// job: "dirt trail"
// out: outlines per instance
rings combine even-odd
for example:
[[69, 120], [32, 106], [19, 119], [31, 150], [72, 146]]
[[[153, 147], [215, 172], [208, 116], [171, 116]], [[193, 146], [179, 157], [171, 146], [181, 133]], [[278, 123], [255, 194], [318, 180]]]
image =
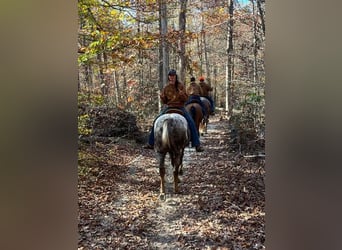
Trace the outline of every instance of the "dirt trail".
[[[183, 204], [187, 204], [193, 200], [193, 196], [198, 197], [194, 194], [173, 194], [173, 175], [169, 157], [167, 157], [166, 162], [167, 162], [166, 183], [166, 200], [159, 200], [155, 209], [151, 211], [151, 216], [154, 221], [160, 222], [153, 231], [154, 235], [152, 238], [152, 247], [156, 249], [181, 249], [183, 245], [179, 243], [179, 239], [182, 235], [184, 231], [184, 227], [183, 227], [185, 219], [189, 214], [187, 214], [188, 210]], [[200, 164], [196, 164], [196, 162], [200, 162], [201, 154], [196, 152], [191, 148], [186, 148], [183, 161], [184, 169], [184, 175], [194, 175], [196, 171], [195, 167], [201, 167]], [[209, 133], [217, 130], [215, 124], [209, 124]], [[202, 145], [205, 145], [208, 137], [205, 134], [201, 139]], [[180, 179], [184, 189], [184, 179], [181, 175]]]
[[102, 179], [97, 178], [93, 185], [79, 187], [80, 192], [79, 249], [264, 249], [264, 173], [263, 161], [248, 161], [240, 157], [235, 159], [229, 152], [228, 145], [227, 120], [220, 121], [213, 119], [209, 122], [208, 133], [200, 138], [206, 152], [197, 153], [193, 148], [186, 148], [184, 159], [184, 173], [181, 177], [180, 194], [173, 194], [173, 178], [168, 157], [166, 160], [167, 166], [167, 194], [165, 200], [159, 200], [159, 179], [158, 164], [153, 151], [135, 147], [130, 154], [130, 161], [118, 172], [111, 167], [106, 170]]

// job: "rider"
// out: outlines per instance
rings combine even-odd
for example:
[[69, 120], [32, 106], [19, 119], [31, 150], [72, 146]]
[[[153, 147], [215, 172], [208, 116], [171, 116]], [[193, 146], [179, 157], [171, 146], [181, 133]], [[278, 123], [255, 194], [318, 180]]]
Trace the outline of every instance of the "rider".
[[197, 129], [196, 130], [195, 124], [191, 116], [184, 107], [184, 104], [188, 98], [185, 88], [184, 84], [178, 81], [178, 77], [176, 71], [173, 69], [171, 69], [168, 74], [168, 83], [162, 90], [160, 96], [162, 103], [166, 105], [166, 106], [156, 118], [153, 123], [151, 131], [149, 137], [149, 142], [144, 148], [153, 149], [154, 145], [154, 123], [157, 118], [162, 115], [170, 108], [175, 108], [180, 109], [183, 113], [188, 123], [190, 129], [191, 135], [192, 147], [195, 147], [197, 152], [202, 152], [203, 148], [200, 146], [200, 142]]
[[206, 79], [202, 76], [198, 78], [200, 82], [199, 84], [201, 88], [201, 96], [202, 96], [208, 99], [211, 105], [211, 114], [214, 115], [214, 112], [215, 108], [213, 99], [209, 96], [209, 92], [210, 92], [214, 89], [211, 86], [204, 81]]
[[198, 103], [201, 105], [202, 109], [203, 116], [206, 116], [206, 111], [205, 107], [200, 98], [200, 95], [201, 91], [200, 87], [195, 81], [195, 77], [192, 76], [190, 79], [190, 81], [191, 81], [189, 86], [187, 89], [187, 94], [189, 95], [189, 99], [188, 100], [185, 104], [185, 107], [187, 104], [194, 103]]

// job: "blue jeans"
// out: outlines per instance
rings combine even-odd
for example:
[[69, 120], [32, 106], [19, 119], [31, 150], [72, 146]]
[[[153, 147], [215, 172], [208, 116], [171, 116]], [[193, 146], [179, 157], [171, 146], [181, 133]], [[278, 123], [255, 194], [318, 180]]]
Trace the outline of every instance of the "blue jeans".
[[213, 99], [209, 96], [203, 96], [208, 99], [211, 105], [211, 112], [214, 113], [215, 108]]
[[[188, 123], [188, 125], [190, 129], [191, 137], [192, 147], [196, 147], [200, 145], [199, 135], [194, 122], [191, 116], [186, 110], [184, 107], [180, 107], [182, 108], [178, 108], [184, 113], [184, 116]], [[160, 113], [155, 119], [153, 123], [149, 137], [149, 141], [147, 142], [151, 145], [154, 145], [154, 124], [157, 118], [164, 114], [167, 110], [169, 108], [164, 108]]]
[[197, 96], [191, 95], [188, 100], [185, 104], [186, 107], [187, 104], [194, 103], [199, 103], [201, 105], [202, 109], [203, 116], [204, 116], [208, 115], [206, 114], [206, 110], [203, 103], [202, 102], [200, 98], [200, 96]]

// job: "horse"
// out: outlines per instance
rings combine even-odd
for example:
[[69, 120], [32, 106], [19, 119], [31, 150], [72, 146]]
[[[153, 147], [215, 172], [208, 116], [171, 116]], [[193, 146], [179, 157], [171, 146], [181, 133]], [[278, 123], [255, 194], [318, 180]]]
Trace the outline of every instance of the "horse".
[[200, 104], [196, 102], [191, 102], [185, 106], [185, 108], [191, 115], [195, 123], [197, 131], [199, 135], [203, 135], [203, 123], [204, 125], [203, 117], [203, 113], [202, 108]]
[[162, 198], [165, 194], [165, 157], [168, 152], [171, 160], [171, 164], [173, 168], [174, 184], [174, 193], [178, 193], [179, 191], [178, 185], [180, 181], [178, 175], [182, 173], [182, 167], [184, 152], [185, 147], [189, 144], [190, 138], [190, 132], [187, 121], [182, 115], [175, 113], [167, 113], [158, 117], [155, 122], [154, 127], [154, 131], [155, 143], [154, 148], [158, 155], [159, 160], [160, 188], [160, 197]]
[[203, 118], [202, 132], [203, 130], [205, 134], [206, 132], [207, 134], [207, 128], [209, 121], [209, 114], [211, 114], [211, 105], [209, 100], [205, 97], [200, 97], [201, 100], [204, 105], [206, 110], [206, 114]]

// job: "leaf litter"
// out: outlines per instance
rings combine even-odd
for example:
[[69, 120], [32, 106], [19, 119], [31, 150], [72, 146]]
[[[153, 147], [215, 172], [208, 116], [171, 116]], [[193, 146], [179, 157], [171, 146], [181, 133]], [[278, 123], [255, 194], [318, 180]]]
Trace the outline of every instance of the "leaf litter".
[[168, 167], [168, 185], [165, 200], [159, 199], [159, 178], [158, 165], [154, 151], [145, 149], [133, 141], [105, 144], [100, 143], [84, 151], [95, 159], [84, 174], [79, 174], [78, 193], [79, 200], [78, 225], [79, 232], [78, 249], [230, 249], [234, 250], [243, 249], [264, 249], [265, 233], [265, 189], [264, 180], [265, 174], [264, 159], [245, 158], [239, 153], [234, 152], [229, 145], [228, 120], [211, 119], [208, 129], [208, 133], [201, 137], [201, 141], [206, 151], [198, 153], [191, 148], [186, 148], [184, 159], [184, 173], [181, 177], [180, 194], [174, 194], [172, 187], [172, 170]]

